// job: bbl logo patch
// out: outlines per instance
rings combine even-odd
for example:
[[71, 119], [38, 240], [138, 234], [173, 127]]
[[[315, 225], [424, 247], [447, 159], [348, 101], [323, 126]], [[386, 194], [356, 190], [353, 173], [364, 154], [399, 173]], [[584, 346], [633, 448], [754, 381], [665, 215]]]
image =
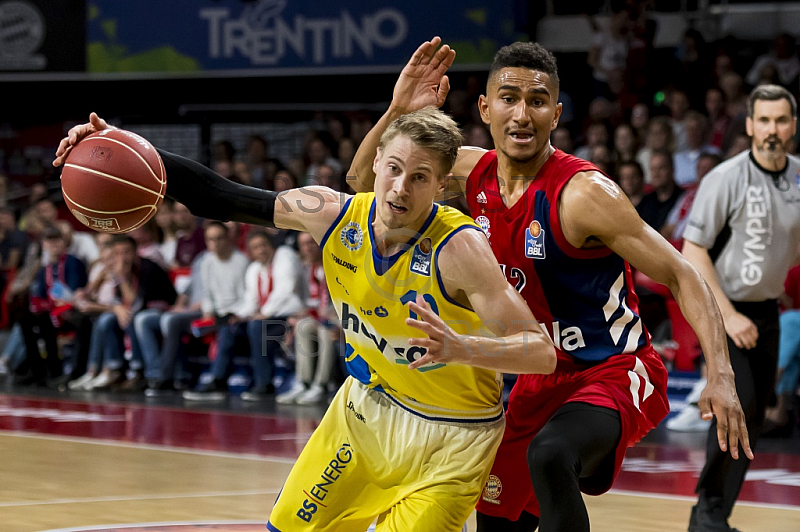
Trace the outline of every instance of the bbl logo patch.
[[430, 270], [432, 246], [431, 239], [426, 237], [419, 242], [414, 248], [410, 265], [410, 271], [421, 275], [430, 276]]
[[800, 188], [800, 169], [799, 169], [795, 176], [797, 186]]
[[545, 259], [545, 251], [544, 236], [545, 232], [537, 220], [533, 220], [526, 230], [525, 239], [525, 256], [529, 258], [540, 259]]
[[495, 501], [500, 495], [502, 491], [502, 484], [499, 478], [494, 475], [490, 475], [487, 479], [482, 498], [486, 501], [495, 504], [500, 504], [500, 501]]
[[356, 222], [349, 222], [342, 230], [340, 236], [342, 244], [351, 251], [359, 250], [363, 242], [363, 233], [360, 225]]
[[482, 215], [475, 218], [475, 221], [480, 227], [484, 232], [488, 239], [491, 235], [490, 228], [490, 221], [488, 217]]

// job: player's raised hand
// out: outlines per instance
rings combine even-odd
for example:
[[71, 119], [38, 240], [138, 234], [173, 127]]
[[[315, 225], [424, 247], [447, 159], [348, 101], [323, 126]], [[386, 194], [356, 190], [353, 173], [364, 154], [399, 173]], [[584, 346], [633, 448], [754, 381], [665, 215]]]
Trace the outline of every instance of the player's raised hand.
[[392, 105], [407, 112], [412, 112], [428, 106], [442, 107], [450, 88], [449, 79], [446, 72], [453, 63], [456, 53], [446, 44], [440, 47], [441, 37], [435, 37], [428, 41], [424, 42], [414, 53], [402, 71], [394, 88]]
[[434, 312], [429, 304], [425, 302], [422, 296], [418, 296], [415, 302], [408, 302], [409, 310], [417, 315], [417, 319], [411, 318], [406, 318], [406, 324], [415, 328], [427, 334], [428, 338], [409, 338], [409, 345], [426, 348], [427, 352], [420, 358], [409, 365], [409, 369], [413, 370], [430, 363], [442, 363], [457, 360], [462, 343], [458, 335]]
[[752, 460], [754, 456], [750, 446], [749, 437], [744, 414], [735, 389], [735, 384], [732, 378], [714, 380], [710, 379], [698, 402], [698, 406], [703, 420], [710, 420], [715, 416], [717, 420], [717, 434], [719, 446], [722, 451], [729, 451], [734, 460], [739, 458], [739, 446], [740, 442], [746, 456]]
[[88, 123], [78, 125], [71, 128], [66, 137], [62, 139], [57, 149], [55, 158], [52, 164], [56, 167], [61, 166], [71, 150], [78, 142], [89, 134], [110, 128], [106, 121], [99, 117], [96, 113], [92, 112]]

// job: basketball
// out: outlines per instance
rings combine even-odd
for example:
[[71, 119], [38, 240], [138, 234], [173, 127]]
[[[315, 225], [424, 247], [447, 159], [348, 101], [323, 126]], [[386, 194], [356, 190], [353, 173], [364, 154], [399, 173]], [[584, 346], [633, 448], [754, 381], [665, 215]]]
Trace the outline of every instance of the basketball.
[[61, 175], [61, 185], [65, 202], [71, 213], [84, 225], [96, 231], [112, 233], [125, 233], [140, 227], [153, 217], [163, 199], [166, 189], [166, 175], [163, 163], [155, 148], [145, 139], [131, 132], [117, 129], [107, 129], [87, 136], [72, 148], [64, 164]]

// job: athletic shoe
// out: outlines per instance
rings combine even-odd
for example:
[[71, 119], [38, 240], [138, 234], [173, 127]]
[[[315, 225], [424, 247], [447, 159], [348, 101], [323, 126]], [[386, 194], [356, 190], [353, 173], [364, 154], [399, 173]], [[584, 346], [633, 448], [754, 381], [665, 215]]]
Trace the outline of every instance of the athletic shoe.
[[208, 383], [202, 384], [194, 390], [187, 390], [182, 393], [183, 400], [202, 402], [218, 402], [225, 401], [228, 395], [228, 390], [227, 383], [223, 380], [214, 380]]
[[703, 432], [707, 431], [711, 425], [711, 420], [705, 420], [701, 418], [701, 413], [698, 407], [690, 404], [683, 408], [681, 412], [667, 421], [666, 425], [667, 429], [679, 432]]
[[110, 370], [105, 368], [101, 373], [90, 382], [86, 386], [84, 389], [89, 390], [96, 390], [101, 391], [110, 389], [113, 385], [123, 381], [125, 377], [121, 371], [117, 369]]
[[295, 382], [290, 390], [279, 394], [275, 396], [276, 403], [281, 404], [291, 404], [295, 403], [296, 399], [307, 390], [306, 386], [301, 382]]
[[87, 373], [74, 380], [70, 381], [67, 385], [68, 389], [73, 390], [80, 391], [87, 390], [86, 386], [97, 376], [91, 373]]
[[168, 381], [153, 381], [148, 383], [148, 387], [144, 391], [145, 397], [162, 397], [175, 394], [177, 391], [172, 380]]
[[274, 396], [275, 391], [275, 387], [271, 384], [266, 386], [256, 387], [255, 386], [243, 392], [240, 396], [241, 400], [253, 402], [262, 401]]
[[313, 384], [310, 388], [298, 396], [295, 401], [297, 405], [316, 405], [324, 402], [327, 393], [325, 387], [315, 384]]

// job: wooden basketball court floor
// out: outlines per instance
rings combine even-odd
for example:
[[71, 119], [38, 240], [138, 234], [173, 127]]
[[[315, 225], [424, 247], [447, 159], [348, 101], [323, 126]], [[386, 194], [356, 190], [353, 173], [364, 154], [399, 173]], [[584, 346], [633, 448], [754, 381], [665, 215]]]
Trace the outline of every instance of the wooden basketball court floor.
[[[262, 531], [275, 498], [298, 453], [324, 413], [324, 407], [283, 406], [271, 402], [250, 406], [232, 397], [225, 405], [189, 406], [178, 397], [157, 400], [109, 394], [62, 393], [0, 388], [0, 532], [56, 531], [145, 531], [186, 532], [197, 530]], [[693, 499], [692, 491], [704, 459], [704, 434], [673, 434], [660, 427], [629, 452], [613, 491], [600, 497], [586, 497], [594, 532], [685, 532]], [[744, 532], [800, 532], [800, 436], [789, 440], [763, 439], [730, 523]], [[468, 524], [475, 531], [474, 515]]]

